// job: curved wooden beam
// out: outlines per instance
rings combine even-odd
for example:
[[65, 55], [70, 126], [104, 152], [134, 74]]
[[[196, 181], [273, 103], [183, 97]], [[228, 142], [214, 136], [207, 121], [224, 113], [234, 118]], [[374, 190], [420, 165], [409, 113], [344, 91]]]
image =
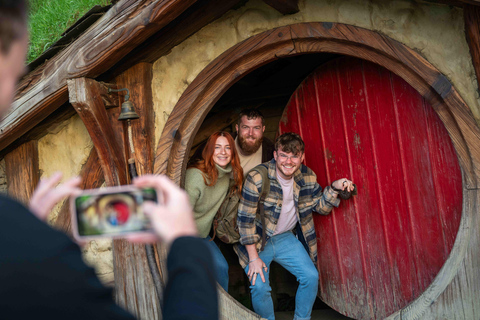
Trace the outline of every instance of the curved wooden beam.
[[477, 208], [477, 190], [480, 174], [480, 131], [469, 108], [456, 91], [451, 83], [435, 67], [414, 51], [402, 44], [376, 32], [350, 25], [331, 23], [301, 23], [264, 32], [248, 39], [231, 48], [208, 65], [189, 86], [180, 98], [166, 124], [159, 142], [156, 153], [154, 173], [167, 173], [178, 185], [183, 178], [188, 154], [196, 133], [207, 114], [220, 97], [238, 80], [255, 69], [279, 58], [301, 54], [325, 52], [353, 56], [376, 63], [397, 74], [418, 91], [433, 107], [443, 122], [454, 144], [462, 170], [464, 181], [464, 195], [461, 225], [452, 251], [444, 266], [426, 291], [410, 305], [390, 317], [393, 318], [418, 319], [441, 294], [459, 271], [472, 238], [471, 231], [472, 218]]
[[267, 31], [252, 37], [236, 45], [217, 58], [202, 71], [182, 95], [167, 122], [157, 148], [154, 173], [167, 172], [175, 182], [180, 183], [186, 164], [186, 153], [190, 148], [194, 137], [207, 113], [224, 92], [243, 76], [260, 66], [282, 57], [308, 53], [328, 52], [358, 57], [381, 65], [400, 76], [416, 89], [432, 105], [445, 125], [451, 137], [463, 169], [467, 188], [476, 188], [480, 174], [480, 132], [468, 106], [460, 97], [447, 78], [421, 56], [401, 43], [373, 31], [349, 25], [330, 23], [302, 23]]

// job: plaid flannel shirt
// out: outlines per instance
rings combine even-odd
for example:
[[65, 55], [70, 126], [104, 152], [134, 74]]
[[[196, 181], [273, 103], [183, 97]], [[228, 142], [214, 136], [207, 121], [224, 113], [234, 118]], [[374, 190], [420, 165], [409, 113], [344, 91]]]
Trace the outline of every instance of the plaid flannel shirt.
[[[308, 247], [309, 255], [316, 266], [317, 258], [317, 244], [312, 213], [314, 211], [324, 215], [329, 214], [334, 207], [338, 207], [341, 199], [334, 198], [334, 192], [329, 185], [323, 193], [321, 187], [317, 182], [315, 173], [310, 169], [302, 164], [300, 168], [294, 173], [294, 187], [293, 191], [297, 217], [300, 223], [303, 236]], [[235, 251], [239, 257], [240, 263], [244, 269], [248, 264], [248, 254], [244, 245], [256, 244], [257, 251], [260, 250], [263, 230], [260, 215], [256, 215], [257, 205], [262, 190], [262, 175], [254, 169], [250, 171], [245, 180], [242, 191], [242, 195], [238, 210], [237, 223], [240, 235], [240, 243], [234, 246]], [[280, 214], [283, 200], [283, 195], [281, 186], [276, 177], [276, 163], [274, 158], [271, 161], [263, 164], [268, 166], [268, 176], [270, 180], [270, 189], [264, 203], [265, 215], [266, 241], [274, 234]]]

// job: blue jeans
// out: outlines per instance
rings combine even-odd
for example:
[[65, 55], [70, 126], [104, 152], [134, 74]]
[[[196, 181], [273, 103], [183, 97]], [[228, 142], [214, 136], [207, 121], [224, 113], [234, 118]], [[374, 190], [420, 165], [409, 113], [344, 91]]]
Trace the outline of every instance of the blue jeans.
[[[252, 297], [252, 304], [255, 312], [264, 318], [271, 320], [275, 319], [273, 302], [271, 296], [271, 288], [269, 282], [269, 274], [271, 261], [275, 261], [296, 277], [299, 284], [296, 295], [295, 302], [295, 313], [294, 320], [306, 320], [310, 319], [313, 306], [317, 295], [319, 275], [313, 263], [301, 242], [295, 236], [292, 232], [286, 232], [281, 234], [274, 236], [268, 240], [263, 251], [259, 253], [260, 259], [267, 265], [268, 271], [264, 272], [265, 278], [265, 283], [263, 283], [261, 277], [258, 275], [254, 286], [250, 286]], [[248, 273], [248, 265], [244, 271]]]
[[228, 292], [229, 275], [228, 272], [229, 267], [227, 262], [222, 253], [214, 241], [210, 241], [211, 237], [207, 236], [204, 240], [205, 240], [212, 254], [216, 270], [215, 274], [216, 274], [217, 281], [221, 286], [224, 290]]

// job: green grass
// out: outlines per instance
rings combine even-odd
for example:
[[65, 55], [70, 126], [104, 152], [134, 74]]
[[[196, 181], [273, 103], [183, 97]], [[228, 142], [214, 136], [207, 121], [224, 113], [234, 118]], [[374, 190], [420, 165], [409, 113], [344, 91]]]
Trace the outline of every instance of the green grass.
[[100, 5], [104, 6], [110, 4], [112, 0], [30, 0], [30, 20], [29, 24], [30, 34], [30, 45], [27, 60], [28, 63], [32, 61], [39, 56], [55, 42], [60, 38], [62, 33], [93, 7], [96, 5]]

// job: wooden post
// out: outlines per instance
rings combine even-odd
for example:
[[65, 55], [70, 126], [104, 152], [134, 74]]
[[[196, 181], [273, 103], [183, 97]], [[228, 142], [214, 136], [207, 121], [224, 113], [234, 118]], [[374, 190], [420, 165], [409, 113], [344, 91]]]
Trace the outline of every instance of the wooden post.
[[[113, 244], [114, 252], [114, 266], [116, 298], [117, 302], [137, 317], [143, 319], [161, 319], [160, 303], [156, 293], [146, 254], [145, 245], [130, 243], [124, 240], [115, 240]], [[152, 80], [152, 65], [148, 63], [139, 63], [126, 71], [116, 78], [115, 82], [118, 89], [127, 88], [130, 92], [130, 100], [133, 104], [136, 112], [140, 118], [131, 121], [133, 142], [135, 153], [136, 167], [138, 175], [152, 173], [154, 157], [154, 119], [152, 90], [151, 86]], [[123, 95], [119, 93], [119, 101], [124, 102]], [[124, 140], [128, 144], [128, 138], [125, 134]], [[124, 131], [126, 135], [126, 123], [124, 123]]]
[[10, 196], [25, 204], [27, 204], [32, 195], [34, 190], [38, 183], [39, 179], [38, 145], [36, 140], [34, 140], [23, 144], [5, 156], [7, 184], [7, 191]]
[[91, 79], [83, 78], [76, 78], [78, 79], [68, 80], [69, 96], [70, 102], [81, 118], [89, 133], [97, 152], [107, 185], [110, 186], [125, 184], [127, 181], [125, 160], [123, 150], [117, 140], [108, 116], [102, 96], [106, 95], [107, 87]]
[[[130, 99], [133, 103], [137, 114], [139, 115], [139, 119], [131, 120], [133, 142], [138, 175], [141, 175], [153, 172], [155, 131], [154, 133], [154, 118], [152, 89], [151, 85], [153, 76], [152, 68], [152, 64], [146, 63], [139, 63], [126, 71], [116, 78], [115, 81], [117, 88], [127, 88], [130, 92]], [[123, 101], [122, 95], [119, 94], [120, 101]], [[127, 143], [128, 139], [125, 135], [125, 140]]]

